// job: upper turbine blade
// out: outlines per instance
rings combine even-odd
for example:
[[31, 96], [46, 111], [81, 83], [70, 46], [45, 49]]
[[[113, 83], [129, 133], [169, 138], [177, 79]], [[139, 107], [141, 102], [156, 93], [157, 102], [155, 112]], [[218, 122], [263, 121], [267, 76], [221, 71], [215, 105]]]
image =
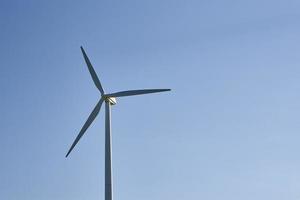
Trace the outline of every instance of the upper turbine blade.
[[100, 110], [101, 106], [103, 102], [103, 99], [101, 98], [89, 116], [87, 120], [77, 136], [75, 140], [69, 150], [67, 154], [66, 153], [66, 157], [70, 154], [73, 149], [80, 139], [84, 134], [87, 129], [91, 124], [94, 120], [98, 114]]
[[121, 97], [126, 96], [139, 95], [153, 93], [169, 91], [172, 89], [144, 89], [142, 90], [132, 90], [124, 91], [108, 94], [106, 95], [109, 97]]
[[86, 63], [88, 67], [89, 71], [96, 86], [98, 88], [102, 95], [104, 95], [104, 91], [101, 84], [99, 79], [90, 61], [83, 48], [84, 47], [80, 47], [84, 57]]

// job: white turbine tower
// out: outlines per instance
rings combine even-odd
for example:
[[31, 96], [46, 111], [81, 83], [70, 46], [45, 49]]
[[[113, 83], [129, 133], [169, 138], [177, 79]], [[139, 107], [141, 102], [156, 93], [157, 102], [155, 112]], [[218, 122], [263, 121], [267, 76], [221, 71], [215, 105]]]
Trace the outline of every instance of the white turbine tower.
[[111, 159], [112, 155], [111, 148], [111, 125], [110, 118], [111, 114], [110, 109], [111, 105], [116, 105], [116, 97], [120, 97], [136, 95], [140, 95], [144, 94], [161, 92], [170, 91], [170, 89], [150, 89], [134, 90], [122, 91], [114, 93], [107, 94], [105, 93], [93, 67], [83, 48], [81, 47], [82, 52], [86, 63], [95, 85], [99, 90], [101, 94], [101, 98], [100, 99], [86, 121], [66, 155], [67, 158], [73, 149], [80, 139], [99, 113], [102, 103], [105, 102], [105, 200], [113, 200], [112, 185], [112, 164]]

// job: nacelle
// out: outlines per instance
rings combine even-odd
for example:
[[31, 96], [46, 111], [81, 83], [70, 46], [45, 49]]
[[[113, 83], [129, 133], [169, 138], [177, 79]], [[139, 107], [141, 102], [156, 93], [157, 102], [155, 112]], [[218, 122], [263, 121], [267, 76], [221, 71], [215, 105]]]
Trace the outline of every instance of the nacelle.
[[114, 97], [108, 97], [107, 99], [111, 105], [115, 105], [117, 102], [116, 103], [116, 98]]

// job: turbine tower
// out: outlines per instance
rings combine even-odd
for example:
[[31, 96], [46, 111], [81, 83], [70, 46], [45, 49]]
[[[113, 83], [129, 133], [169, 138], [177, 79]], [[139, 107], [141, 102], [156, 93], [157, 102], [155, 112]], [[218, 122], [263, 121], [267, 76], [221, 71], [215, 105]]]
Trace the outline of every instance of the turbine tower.
[[146, 94], [161, 92], [170, 91], [170, 89], [150, 89], [134, 90], [122, 91], [114, 93], [110, 93], [106, 94], [94, 69], [90, 61], [83, 48], [81, 46], [81, 50], [88, 68], [94, 83], [100, 92], [101, 93], [101, 97], [77, 136], [74, 141], [66, 155], [67, 158], [78, 142], [99, 113], [102, 103], [105, 102], [105, 200], [113, 200], [112, 167], [111, 135], [111, 106], [116, 104], [116, 97], [121, 97]]

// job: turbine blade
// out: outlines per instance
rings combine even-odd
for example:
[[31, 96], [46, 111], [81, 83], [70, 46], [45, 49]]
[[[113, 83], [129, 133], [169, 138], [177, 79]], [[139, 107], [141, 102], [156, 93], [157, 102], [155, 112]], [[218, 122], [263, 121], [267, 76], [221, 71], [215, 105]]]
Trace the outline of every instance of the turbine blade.
[[66, 155], [67, 158], [68, 156], [71, 152], [80, 139], [84, 134], [87, 129], [91, 124], [94, 120], [98, 114], [100, 110], [101, 106], [103, 102], [103, 99], [101, 98], [89, 116], [87, 120], [80, 131], [73, 143], [68, 152]]
[[169, 91], [172, 89], [145, 89], [141, 90], [134, 90], [122, 91], [114, 93], [109, 94], [106, 96], [111, 97], [122, 97], [127, 96], [140, 95], [152, 93], [163, 92]]
[[99, 79], [90, 61], [83, 48], [84, 47], [80, 47], [86, 63], [88, 67], [90, 73], [94, 82], [94, 83], [101, 93], [103, 95], [104, 95], [104, 91], [101, 84]]

